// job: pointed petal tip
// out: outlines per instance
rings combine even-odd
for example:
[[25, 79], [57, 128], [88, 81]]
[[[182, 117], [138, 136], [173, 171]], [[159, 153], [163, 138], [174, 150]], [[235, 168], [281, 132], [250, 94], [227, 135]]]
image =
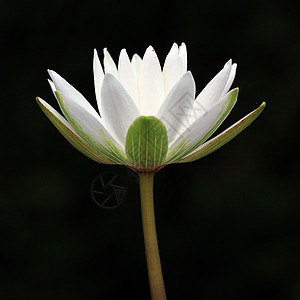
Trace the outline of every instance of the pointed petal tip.
[[232, 66], [232, 59], [230, 59], [225, 63], [224, 68], [225, 68], [229, 66]]
[[234, 98], [235, 96], [237, 99], [239, 92], [239, 88], [237, 87], [232, 90], [234, 94]]
[[102, 87], [108, 85], [109, 85], [113, 82], [119, 81], [118, 80], [112, 73], [106, 73], [104, 76], [102, 84]]
[[188, 77], [192, 79], [194, 82], [194, 79], [191, 71], [188, 71], [184, 73], [181, 78], [184, 77]]
[[151, 52], [149, 53], [154, 52], [155, 52], [154, 48], [150, 45], [149, 45], [146, 50], [144, 55], [147, 55], [145, 54]]
[[114, 75], [111, 73], [106, 73], [104, 76], [103, 83], [105, 81], [106, 82], [108, 80], [116, 79]]
[[47, 102], [42, 99], [41, 97], [37, 96], [35, 99], [38, 104], [39, 105], [46, 106]]
[[142, 59], [139, 55], [135, 53], [132, 57], [131, 59], [131, 63], [133, 63], [135, 61], [140, 61], [141, 63]]
[[50, 87], [54, 87], [55, 88], [54, 82], [52, 80], [48, 79], [47, 78], [48, 84], [49, 82]]
[[186, 45], [183, 41], [179, 47], [179, 52], [182, 56], [182, 54], [186, 54], [187, 50], [187, 49]]
[[96, 48], [95, 47], [93, 52], [94, 54], [94, 58], [97, 57], [98, 57], [98, 53]]
[[172, 48], [176, 48], [178, 51], [178, 45], [175, 41], [172, 46]]
[[61, 76], [53, 70], [47, 69], [47, 71], [52, 80], [54, 81], [54, 78], [53, 77], [57, 76]]
[[141, 57], [136, 53], [132, 56], [132, 60], [136, 58], [141, 59]]
[[105, 47], [104, 49], [103, 47], [103, 52], [104, 56], [107, 55], [108, 49], [107, 51], [107, 47]]
[[222, 97], [229, 97], [227, 96], [231, 95], [237, 98], [239, 92], [239, 88], [237, 87], [231, 90], [226, 94]]

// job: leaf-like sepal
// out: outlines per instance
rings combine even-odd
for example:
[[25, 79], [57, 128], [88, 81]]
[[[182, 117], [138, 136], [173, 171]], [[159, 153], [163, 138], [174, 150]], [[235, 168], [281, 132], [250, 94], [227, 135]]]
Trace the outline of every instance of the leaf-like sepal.
[[206, 156], [215, 151], [227, 143], [241, 132], [246, 128], [259, 116], [266, 106], [264, 101], [258, 108], [240, 120], [223, 132], [214, 138], [208, 141], [199, 147], [195, 152], [176, 162], [177, 163], [182, 163], [191, 162]]
[[71, 145], [83, 154], [89, 158], [97, 162], [104, 164], [116, 164], [116, 163], [104, 156], [99, 153], [92, 148], [75, 133], [73, 131], [67, 121], [62, 118], [57, 111], [56, 111], [49, 105], [46, 106], [45, 102], [37, 97], [36, 100], [41, 109], [53, 124], [65, 138], [69, 141]]
[[139, 167], [147, 168], [156, 167], [163, 164], [168, 150], [168, 140], [167, 131], [165, 125], [158, 119], [152, 116], [141, 116], [134, 121], [129, 128], [127, 133], [125, 150], [130, 164], [134, 166]]

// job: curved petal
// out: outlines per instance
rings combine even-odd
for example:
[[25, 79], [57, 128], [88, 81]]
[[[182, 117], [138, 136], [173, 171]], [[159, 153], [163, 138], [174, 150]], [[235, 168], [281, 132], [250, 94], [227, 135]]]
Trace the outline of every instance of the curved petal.
[[123, 148], [125, 147], [126, 135], [129, 127], [132, 123], [140, 114], [135, 104], [130, 96], [119, 82], [114, 76], [110, 74], [106, 74], [103, 81], [101, 97], [102, 100], [101, 105], [101, 109], [104, 122], [107, 129], [115, 138], [119, 141]]
[[195, 83], [193, 78], [191, 72], [186, 72], [180, 79], [177, 83], [172, 89], [169, 93], [159, 110], [157, 116], [165, 125], [167, 130], [169, 145], [182, 133], [182, 131], [190, 125], [190, 121], [191, 113], [193, 109], [193, 104], [195, 97]]
[[209, 110], [214, 104], [218, 102], [224, 90], [228, 80], [231, 70], [231, 60], [229, 60], [225, 65], [223, 69], [210, 81], [197, 97], [195, 101], [198, 105], [202, 106], [205, 110]]
[[104, 155], [110, 159], [120, 164], [126, 164], [127, 161], [123, 150], [120, 146], [116, 141], [105, 128], [100, 121], [88, 112], [75, 102], [70, 100], [67, 95], [59, 92], [56, 92], [57, 97], [61, 107], [67, 119], [70, 123], [78, 135], [91, 147], [100, 153]]
[[184, 131], [180, 137], [172, 144], [169, 150], [168, 157], [168, 163], [174, 162], [180, 159], [189, 154], [206, 141], [210, 137], [226, 118], [235, 104], [238, 94], [238, 89], [234, 89], [229, 93], [222, 97], [222, 99], [188, 128]]
[[36, 99], [38, 104], [43, 111], [49, 119], [53, 124], [60, 132], [71, 144], [74, 147], [83, 154], [89, 158], [100, 163], [107, 164], [115, 164], [115, 162], [109, 159], [103, 155], [98, 152], [87, 144], [74, 130], [68, 121], [61, 116], [57, 111], [41, 98], [37, 97]]
[[182, 163], [191, 162], [206, 156], [211, 153], [215, 151], [227, 143], [231, 140], [246, 128], [259, 116], [266, 106], [264, 101], [258, 108], [243, 118], [214, 138], [210, 140], [203, 144], [195, 150], [190, 154], [182, 159], [175, 163]]
[[105, 74], [110, 73], [114, 75], [116, 77], [118, 77], [118, 71], [115, 63], [107, 49], [108, 48], [104, 48], [103, 50], [104, 56], [104, 66]]
[[101, 88], [104, 76], [104, 74], [96, 49], [94, 49], [93, 67], [94, 77], [95, 95], [96, 95], [97, 105], [100, 112], [101, 94]]
[[165, 97], [164, 87], [162, 74], [160, 64], [156, 54], [153, 48], [149, 46], [146, 51], [144, 55], [141, 67], [140, 73], [139, 80], [140, 106], [140, 111], [142, 115], [155, 115], [157, 112]]
[[134, 72], [130, 61], [125, 49], [123, 49], [120, 53], [118, 65], [118, 79], [128, 93], [134, 101], [137, 107], [139, 106], [138, 101], [139, 103], [137, 86]]
[[167, 96], [169, 92], [181, 77], [184, 73], [184, 68], [182, 58], [179, 54], [179, 51], [178, 46], [175, 42], [172, 47], [165, 60], [164, 66], [163, 69], [163, 75], [165, 91], [165, 93]]
[[54, 71], [50, 70], [48, 70], [48, 72], [55, 86], [56, 91], [60, 92], [64, 94], [70, 99], [72, 99], [72, 102], [75, 102], [92, 115], [97, 119], [100, 119], [100, 116], [90, 104], [79, 91], [78, 91], [64, 79], [58, 74]]

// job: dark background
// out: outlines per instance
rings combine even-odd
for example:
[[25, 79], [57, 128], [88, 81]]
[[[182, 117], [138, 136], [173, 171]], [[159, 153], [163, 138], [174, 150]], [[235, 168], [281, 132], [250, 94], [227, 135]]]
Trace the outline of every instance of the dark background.
[[[149, 43], [155, 48], [162, 63], [173, 42], [186, 42], [188, 49], [188, 68], [193, 72], [198, 93], [230, 57], [238, 64], [238, 72], [234, 85], [240, 88], [239, 100], [235, 108], [220, 129], [224, 129], [254, 109], [263, 101], [268, 102], [265, 111], [249, 128], [229, 144], [204, 159], [189, 164], [168, 166], [157, 174], [155, 180], [155, 201], [160, 249], [168, 299], [238, 300], [257, 299], [300, 299], [300, 263], [299, 150], [297, 146], [299, 115], [299, 23], [296, 1], [125, 1], [56, 1], [6, 1], [1, 3], [1, 160], [0, 243], [0, 299], [150, 299], [141, 225], [138, 183], [133, 175], [124, 167], [100, 165], [88, 159], [72, 148], [47, 119], [35, 102], [35, 97], [40, 96], [52, 105], [58, 107], [47, 83], [47, 67], [56, 70], [78, 89], [95, 105], [92, 71], [93, 48], [108, 48], [116, 61], [120, 49], [125, 47], [130, 55], [136, 52], [142, 55]], [[90, 198], [90, 185], [98, 174], [106, 171], [112, 171], [125, 176], [128, 186], [127, 200], [121, 207], [109, 211], [98, 208]]]

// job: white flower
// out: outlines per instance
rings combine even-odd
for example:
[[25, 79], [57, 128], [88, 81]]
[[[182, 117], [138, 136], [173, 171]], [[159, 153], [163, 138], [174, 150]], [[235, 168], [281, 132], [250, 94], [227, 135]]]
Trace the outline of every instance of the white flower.
[[104, 50], [104, 72], [95, 49], [93, 62], [95, 91], [99, 113], [91, 106], [85, 97], [54, 71], [48, 71], [52, 80], [49, 82], [65, 118], [41, 98], [37, 98], [39, 105], [59, 131], [66, 137], [73, 146], [90, 158], [101, 163], [110, 164], [123, 164], [137, 170], [148, 168], [152, 170], [166, 164], [188, 162], [198, 159], [214, 151], [229, 141], [249, 125], [262, 111], [265, 106], [265, 102], [257, 109], [211, 140], [206, 141], [221, 124], [230, 112], [237, 99], [238, 89], [229, 90], [235, 77], [236, 65], [229, 60], [224, 67], [206, 86], [195, 98], [195, 83], [191, 72], [187, 70], [187, 51], [184, 43], [179, 47], [174, 43], [166, 58], [162, 70], [154, 49], [149, 45], [142, 59], [135, 53], [130, 61], [125, 49], [121, 50], [117, 67], [106, 48]]

